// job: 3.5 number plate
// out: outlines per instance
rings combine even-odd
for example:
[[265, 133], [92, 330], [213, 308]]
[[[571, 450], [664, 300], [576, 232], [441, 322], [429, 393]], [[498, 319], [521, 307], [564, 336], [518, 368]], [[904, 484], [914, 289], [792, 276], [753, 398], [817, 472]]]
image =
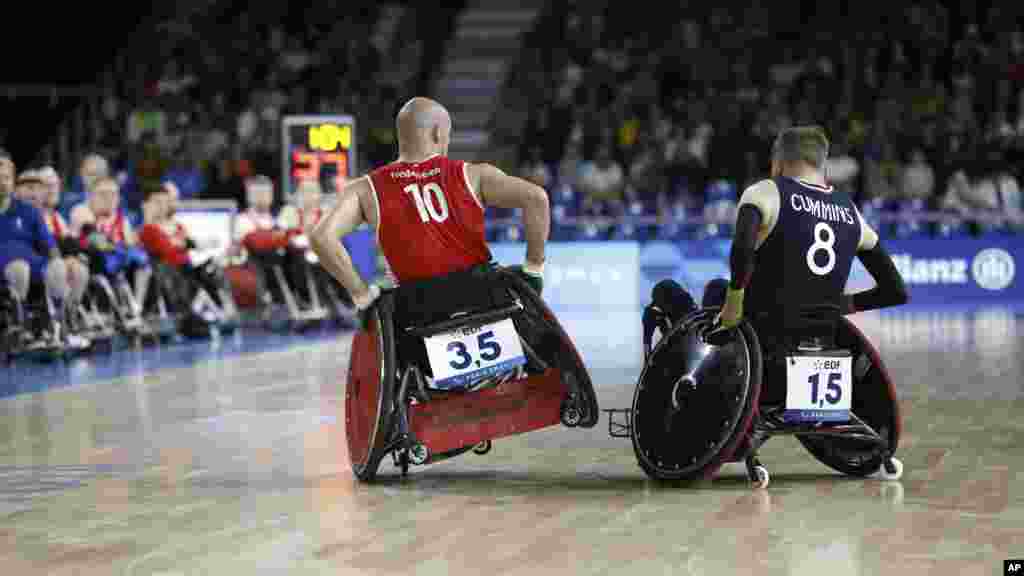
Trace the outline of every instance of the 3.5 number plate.
[[477, 327], [465, 328], [429, 337], [424, 340], [434, 379], [434, 387], [444, 389], [463, 386], [475, 380], [504, 372], [526, 363], [526, 358], [512, 319], [506, 319], [498, 322]]

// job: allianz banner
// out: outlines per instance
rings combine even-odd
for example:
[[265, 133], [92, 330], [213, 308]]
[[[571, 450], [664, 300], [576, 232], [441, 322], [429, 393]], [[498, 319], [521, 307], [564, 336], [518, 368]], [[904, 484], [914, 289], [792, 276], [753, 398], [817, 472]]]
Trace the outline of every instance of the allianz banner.
[[[975, 239], [935, 239], [885, 240], [885, 245], [908, 287], [912, 306], [942, 307], [986, 304], [1014, 306], [1024, 305], [1024, 285], [1017, 270], [1018, 264], [1024, 260], [1024, 237], [994, 236]], [[642, 304], [648, 303], [651, 289], [655, 283], [664, 278], [673, 278], [681, 284], [699, 301], [706, 283], [713, 278], [729, 278], [729, 254], [731, 240], [714, 240], [646, 243], [640, 246], [640, 299]], [[855, 261], [847, 287], [849, 293], [871, 288], [875, 283], [859, 261]]]

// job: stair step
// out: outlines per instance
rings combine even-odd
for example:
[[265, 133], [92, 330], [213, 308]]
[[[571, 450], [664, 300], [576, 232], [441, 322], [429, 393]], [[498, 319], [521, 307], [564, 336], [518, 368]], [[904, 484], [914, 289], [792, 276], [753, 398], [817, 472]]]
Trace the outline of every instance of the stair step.
[[489, 41], [503, 39], [518, 39], [523, 33], [523, 28], [516, 26], [502, 26], [492, 25], [490, 26], [483, 26], [461, 27], [457, 29], [455, 37], [459, 40], [468, 39], [480, 39]]
[[468, 3], [467, 10], [511, 11], [531, 9], [540, 10], [545, 4], [544, 0], [474, 0]]
[[458, 21], [459, 27], [481, 24], [491, 25], [496, 23], [517, 25], [519, 27], [525, 28], [537, 18], [537, 10], [501, 10], [479, 9], [470, 9], [465, 11], [459, 16]]
[[486, 58], [505, 61], [512, 61], [521, 49], [521, 43], [518, 39], [512, 40], [498, 40], [491, 42], [464, 39], [463, 41], [453, 42], [448, 49], [446, 57], [453, 59], [474, 58]]
[[503, 78], [507, 69], [505, 61], [494, 59], [486, 59], [465, 58], [457, 59], [447, 60], [444, 66], [444, 74], [486, 77]]
[[492, 98], [499, 92], [502, 82], [498, 80], [467, 76], [445, 76], [438, 82], [437, 91], [443, 93], [461, 93], [463, 92], [479, 96], [486, 95]]

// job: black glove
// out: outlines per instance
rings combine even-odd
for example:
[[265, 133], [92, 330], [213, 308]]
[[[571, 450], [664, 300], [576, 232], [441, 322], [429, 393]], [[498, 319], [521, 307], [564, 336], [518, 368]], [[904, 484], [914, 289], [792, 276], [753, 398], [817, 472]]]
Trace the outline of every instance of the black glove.
[[522, 265], [508, 267], [509, 271], [515, 274], [525, 281], [527, 285], [531, 287], [536, 292], [539, 297], [542, 293], [543, 289], [543, 275], [525, 270]]

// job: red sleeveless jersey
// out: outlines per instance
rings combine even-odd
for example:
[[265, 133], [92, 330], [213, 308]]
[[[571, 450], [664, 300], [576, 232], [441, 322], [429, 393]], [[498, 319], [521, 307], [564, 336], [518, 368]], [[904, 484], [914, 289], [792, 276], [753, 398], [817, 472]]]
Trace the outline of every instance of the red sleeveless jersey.
[[368, 176], [378, 209], [379, 221], [377, 232], [378, 243], [398, 283], [437, 277], [488, 262], [493, 259], [485, 239], [483, 207], [471, 191], [464, 162], [441, 156], [435, 156], [418, 163], [395, 162], [372, 171]]

